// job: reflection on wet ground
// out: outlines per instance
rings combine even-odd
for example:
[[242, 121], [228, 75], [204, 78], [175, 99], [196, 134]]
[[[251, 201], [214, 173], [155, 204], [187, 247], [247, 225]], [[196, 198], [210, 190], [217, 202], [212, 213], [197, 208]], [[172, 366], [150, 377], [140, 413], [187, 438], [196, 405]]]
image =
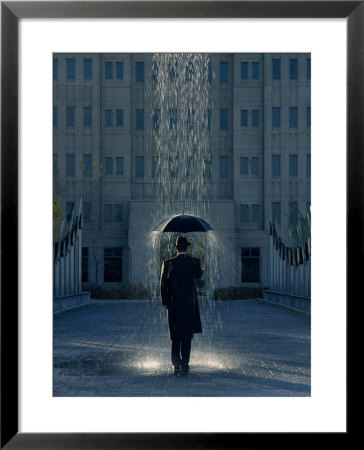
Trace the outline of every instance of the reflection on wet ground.
[[60, 314], [54, 319], [54, 396], [61, 396], [310, 396], [310, 317], [256, 301], [237, 301], [209, 303], [200, 302], [201, 315], [203, 324], [203, 333], [195, 336], [192, 343], [189, 377], [176, 377], [172, 374], [170, 360], [170, 343], [168, 339], [165, 312], [158, 301], [105, 301], [96, 301], [90, 306]]

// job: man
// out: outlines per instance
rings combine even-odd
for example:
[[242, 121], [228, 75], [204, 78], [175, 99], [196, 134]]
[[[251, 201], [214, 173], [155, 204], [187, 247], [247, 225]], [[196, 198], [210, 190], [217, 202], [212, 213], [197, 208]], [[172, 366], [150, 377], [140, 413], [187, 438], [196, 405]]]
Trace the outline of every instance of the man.
[[169, 337], [172, 341], [171, 356], [174, 375], [187, 375], [189, 371], [189, 363], [191, 347], [191, 340], [194, 333], [201, 333], [202, 330], [197, 298], [197, 292], [195, 284], [195, 279], [202, 277], [202, 272], [199, 259], [187, 255], [188, 248], [190, 244], [184, 236], [178, 236], [176, 242], [177, 255], [173, 258], [164, 261], [161, 269], [160, 288], [162, 306], [168, 310], [168, 319]]

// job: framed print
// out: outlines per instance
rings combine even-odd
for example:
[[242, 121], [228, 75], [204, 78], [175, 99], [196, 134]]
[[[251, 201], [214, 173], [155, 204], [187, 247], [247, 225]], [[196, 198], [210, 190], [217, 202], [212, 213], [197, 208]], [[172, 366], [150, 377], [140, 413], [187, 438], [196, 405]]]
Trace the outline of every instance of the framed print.
[[[274, 438], [287, 431], [305, 433], [302, 438], [309, 438], [309, 432], [335, 432], [346, 437], [346, 329], [342, 319], [347, 311], [346, 301], [353, 295], [362, 270], [362, 160], [363, 28], [363, 2], [218, 2], [165, 1], [103, 2], [9, 2], [1, 4], [2, 60], [2, 166], [1, 265], [2, 269], [1, 342], [2, 374], [1, 445], [10, 448], [143, 448], [148, 446], [179, 448], [237, 448], [261, 445], [261, 440]], [[325, 174], [325, 192], [315, 186], [313, 208], [318, 221], [312, 220], [321, 242], [312, 241], [317, 257], [313, 273], [313, 370], [312, 394], [298, 402], [290, 402], [291, 414], [287, 415], [289, 399], [228, 398], [183, 399], [167, 398], [128, 398], [123, 390], [119, 398], [75, 392], [70, 389], [73, 359], [67, 359], [69, 373], [68, 396], [52, 389], [53, 380], [49, 366], [50, 333], [61, 330], [50, 319], [49, 288], [52, 284], [52, 269], [45, 263], [50, 248], [47, 233], [52, 226], [48, 208], [53, 192], [45, 188], [52, 178], [51, 155], [44, 153], [52, 141], [52, 110], [54, 124], [70, 127], [82, 122], [84, 128], [97, 123], [105, 129], [102, 145], [107, 148], [99, 167], [101, 176], [110, 184], [130, 166], [135, 180], [153, 172], [153, 159], [146, 160], [140, 146], [148, 145], [141, 132], [150, 120], [144, 113], [144, 101], [133, 99], [133, 113], [112, 106], [112, 99], [118, 92], [105, 89], [110, 77], [122, 88], [122, 80], [132, 74], [136, 83], [144, 83], [144, 63], [133, 55], [155, 53], [162, 57], [163, 53], [204, 52], [225, 55], [216, 65], [220, 83], [231, 76], [228, 63], [235, 54], [264, 54], [265, 61], [273, 59], [270, 54], [295, 54], [287, 62], [291, 75], [296, 76], [295, 60], [307, 76], [309, 55], [312, 51], [313, 65], [313, 142], [313, 180], [319, 171]], [[100, 74], [106, 102], [99, 115], [94, 96], [88, 103], [72, 109], [60, 80], [56, 100], [52, 104], [52, 69], [68, 77], [82, 72], [84, 80], [92, 80], [92, 73]], [[136, 274], [142, 259], [126, 263], [125, 250], [105, 233], [100, 266], [92, 266], [84, 281], [99, 277], [107, 284], [120, 279], [134, 265]], [[213, 165], [221, 185], [231, 170], [239, 171], [239, 177], [259, 175], [263, 169], [257, 154], [242, 155], [230, 166], [227, 137], [218, 141], [221, 150]], [[129, 121], [135, 129], [130, 137], [137, 151], [133, 160], [127, 163], [128, 153], [116, 153], [113, 148], [114, 127], [121, 129]], [[101, 226], [111, 230], [113, 221], [122, 223], [126, 205], [103, 199], [99, 205]], [[239, 254], [239, 261], [248, 268], [238, 281], [254, 283], [261, 272], [258, 263], [257, 245], [249, 245], [249, 253]], [[239, 129], [259, 127], [260, 115], [250, 94], [251, 111], [234, 105], [234, 127], [238, 116]], [[332, 402], [333, 415], [314, 428], [311, 412], [316, 401], [327, 404], [329, 391], [335, 389], [336, 395]], [[258, 205], [253, 202], [239, 211], [245, 234], [258, 234], [245, 222], [264, 220]], [[260, 71], [258, 59], [248, 59], [232, 77], [253, 78], [252, 83], [259, 83]], [[321, 360], [324, 353], [328, 366], [337, 359], [339, 367], [335, 374], [338, 386], [317, 376], [323, 366]], [[287, 145], [286, 171], [294, 178], [303, 160], [297, 160], [292, 139]], [[280, 117], [294, 128], [303, 115], [293, 104]], [[82, 194], [84, 207], [82, 214], [86, 230], [93, 215], [90, 198]], [[220, 130], [229, 125], [228, 106], [220, 108], [219, 116], [212, 116]], [[298, 99], [311, 126], [311, 112], [306, 91], [301, 87]], [[84, 181], [86, 171], [95, 169], [89, 153], [85, 151], [79, 169]], [[277, 127], [277, 99], [262, 115]], [[76, 165], [68, 149], [63, 159], [68, 178]], [[287, 35], [298, 40], [297, 49], [278, 47]], [[318, 19], [324, 19], [330, 47], [320, 38]], [[133, 243], [125, 244], [134, 256], [141, 243], [125, 229]], [[50, 153], [59, 153], [70, 144], [61, 138]], [[88, 344], [79, 335], [70, 350]], [[260, 416], [264, 421], [269, 416], [270, 423], [260, 427], [252, 422]], [[170, 413], [160, 423], [159, 416], [177, 409], [175, 424]], [[76, 214], [70, 197], [62, 207]], [[319, 97], [325, 95], [330, 108], [319, 106]], [[144, 200], [140, 197], [132, 213], [140, 218], [138, 207]], [[78, 255], [84, 261], [93, 254], [93, 249]], [[48, 59], [54, 54], [58, 67], [50, 67]], [[71, 335], [64, 322], [62, 340]], [[101, 414], [105, 425], [98, 428], [97, 413]], [[169, 129], [177, 123], [169, 111]], [[311, 163], [305, 155], [305, 170], [311, 170]], [[91, 36], [96, 28], [101, 38], [97, 41]], [[226, 207], [217, 214], [220, 218], [228, 214]], [[289, 87], [285, 95], [294, 97], [295, 91]], [[220, 38], [209, 42], [215, 29]], [[133, 194], [137, 199], [139, 190], [148, 188], [140, 185]], [[48, 403], [41, 403], [47, 395], [53, 396]], [[294, 192], [295, 186], [290, 177], [289, 189]], [[276, 20], [272, 23], [259, 23], [261, 19]], [[250, 337], [253, 347], [260, 341]], [[119, 366], [114, 374], [124, 375]], [[140, 222], [136, 221], [132, 228], [137, 230]], [[128, 60], [134, 61], [129, 73]], [[273, 171], [278, 160], [272, 158]], [[207, 168], [204, 154], [202, 169]], [[116, 32], [122, 23], [123, 33]], [[274, 44], [269, 48], [267, 36]], [[67, 29], [59, 28], [67, 22]]]

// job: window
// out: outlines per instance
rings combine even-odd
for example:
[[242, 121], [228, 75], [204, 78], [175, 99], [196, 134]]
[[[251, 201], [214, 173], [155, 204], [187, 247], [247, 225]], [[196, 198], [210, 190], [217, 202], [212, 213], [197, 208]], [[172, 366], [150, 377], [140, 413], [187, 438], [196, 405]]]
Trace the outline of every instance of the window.
[[66, 61], [66, 78], [69, 79], [74, 79], [75, 77], [75, 60], [73, 59], [69, 59], [69, 57]]
[[92, 59], [84, 59], [84, 79], [87, 80], [91, 80], [92, 78]]
[[248, 175], [248, 163], [249, 161], [248, 157], [241, 157], [240, 160], [240, 174], [243, 175]]
[[306, 78], [307, 80], [311, 80], [311, 59], [307, 59], [306, 62]]
[[67, 154], [66, 157], [66, 176], [74, 176], [75, 174], [75, 155], [73, 154]]
[[298, 159], [297, 155], [289, 155], [289, 176], [297, 176], [298, 172]]
[[229, 126], [228, 119], [228, 110], [226, 109], [221, 109], [220, 112], [220, 130], [228, 130]]
[[116, 157], [115, 160], [115, 171], [116, 175], [123, 175], [123, 157]]
[[273, 107], [272, 110], [272, 127], [275, 128], [279, 128], [281, 125], [281, 112], [280, 107]]
[[255, 127], [259, 127], [259, 110], [253, 110], [252, 113], [252, 126]]
[[311, 176], [311, 156], [312, 155], [308, 154], [306, 156], [306, 176], [309, 177]]
[[157, 156], [153, 156], [152, 159], [152, 177], [156, 177], [157, 173], [158, 159], [158, 157]]
[[177, 109], [171, 109], [169, 112], [170, 120], [170, 124], [169, 126], [170, 130], [176, 130], [177, 126]]
[[207, 128], [210, 129], [211, 129], [212, 112], [212, 111], [213, 110], [209, 109], [207, 111]]
[[297, 202], [294, 201], [289, 203], [289, 221], [290, 225], [297, 225], [298, 221], [298, 207]]
[[122, 222], [123, 218], [123, 205], [121, 204], [115, 204], [115, 222]]
[[259, 157], [252, 157], [251, 160], [251, 174], [254, 175], [259, 175]]
[[73, 107], [66, 107], [66, 126], [69, 127], [74, 127], [75, 125], [75, 108]]
[[152, 72], [152, 81], [154, 84], [158, 83], [159, 67], [157, 63], [153, 63]]
[[92, 107], [84, 107], [83, 111], [84, 113], [84, 118], [83, 116], [84, 122], [84, 127], [92, 127]]
[[136, 82], [144, 82], [144, 62], [136, 62]]
[[290, 107], [289, 110], [289, 127], [292, 128], [297, 128], [298, 116], [298, 108], [296, 107]]
[[116, 62], [116, 79], [123, 79], [124, 70], [123, 62]]
[[241, 79], [248, 79], [248, 62], [242, 62], [241, 65]]
[[203, 175], [203, 176], [207, 178], [211, 178], [212, 168], [212, 163], [211, 158], [206, 158], [205, 160], [204, 158]]
[[272, 205], [272, 222], [275, 224], [280, 224], [281, 222], [281, 203], [279, 202], [273, 202]]
[[57, 127], [58, 125], [58, 110], [57, 106], [54, 106], [53, 109], [53, 127]]
[[106, 110], [105, 111], [105, 127], [109, 127], [113, 126], [113, 114], [112, 110], [108, 109]]
[[220, 83], [227, 83], [228, 81], [228, 62], [220, 62]]
[[272, 176], [280, 176], [281, 169], [280, 168], [280, 163], [281, 165], [280, 159], [280, 155], [272, 155]]
[[244, 224], [250, 223], [250, 210], [249, 205], [246, 205], [242, 204], [241, 207], [241, 223], [246, 223]]
[[177, 80], [177, 76], [178, 62], [170, 62], [168, 65], [170, 81], [173, 82], [174, 82]]
[[122, 250], [121, 246], [116, 248], [104, 248], [104, 282], [122, 282]]
[[111, 157], [105, 157], [104, 160], [104, 164], [105, 164], [104, 168], [105, 172], [105, 175], [113, 175], [113, 158]]
[[74, 210], [74, 202], [66, 202], [66, 221], [69, 223], [71, 221]]
[[241, 248], [241, 282], [260, 282], [260, 248]]
[[241, 127], [247, 127], [248, 125], [248, 110], [241, 110]]
[[144, 177], [144, 156], [136, 156], [135, 159], [135, 177]]
[[311, 107], [307, 107], [306, 110], [306, 127], [309, 128], [311, 127]]
[[272, 79], [275, 80], [280, 80], [281, 76], [281, 63], [280, 59], [273, 59], [272, 62]]
[[112, 62], [105, 62], [105, 79], [112, 79], [113, 77], [113, 66]]
[[260, 205], [259, 205], [256, 204], [251, 206], [252, 217], [251, 221], [253, 222], [251, 223], [259, 223], [260, 221]]
[[89, 280], [89, 267], [88, 269], [89, 261], [89, 248], [87, 247], [82, 247], [82, 281], [83, 283], [87, 283]]
[[297, 80], [298, 78], [298, 60], [296, 59], [290, 59], [289, 62], [289, 76], [290, 80]]
[[219, 169], [220, 177], [228, 177], [229, 170], [228, 166], [229, 160], [227, 156], [221, 156], [219, 159]]
[[58, 60], [59, 59], [55, 58], [53, 60], [53, 78], [54, 80], [58, 80]]
[[111, 204], [104, 204], [104, 222], [112, 222], [112, 215], [113, 205]]
[[136, 129], [143, 130], [144, 128], [144, 109], [136, 109]]
[[118, 127], [122, 127], [123, 125], [123, 110], [118, 110], [120, 109], [116, 110], [116, 126]]
[[91, 176], [92, 174], [92, 155], [90, 154], [84, 154], [83, 157], [83, 175], [86, 176]]
[[260, 77], [260, 63], [258, 62], [253, 62], [252, 65], [252, 79], [259, 79]]
[[153, 123], [153, 129], [158, 130], [160, 126], [160, 110], [154, 110], [153, 115], [152, 121]]
[[195, 74], [195, 70], [194, 66], [192, 62], [189, 62], [186, 67], [185, 78], [186, 82], [192, 82], [194, 78]]
[[83, 205], [83, 213], [84, 221], [85, 223], [89, 223], [92, 222], [92, 202], [84, 202]]

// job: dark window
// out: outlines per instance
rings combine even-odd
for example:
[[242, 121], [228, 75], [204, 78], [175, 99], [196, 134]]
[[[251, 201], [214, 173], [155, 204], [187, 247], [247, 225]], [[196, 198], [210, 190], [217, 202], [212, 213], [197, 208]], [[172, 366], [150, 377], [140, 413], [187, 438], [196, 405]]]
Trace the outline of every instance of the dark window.
[[105, 175], [113, 175], [113, 158], [111, 157], [105, 157], [104, 161], [105, 163]]
[[252, 223], [259, 223], [260, 221], [260, 205], [255, 205], [257, 204], [253, 205], [252, 205], [251, 209], [252, 213]]
[[112, 110], [108, 109], [106, 110], [105, 111], [105, 127], [112, 127], [113, 125], [113, 114]]
[[153, 128], [156, 130], [158, 130], [160, 126], [160, 110], [154, 110], [153, 115]]
[[84, 59], [84, 79], [87, 80], [91, 80], [92, 78], [92, 59]]
[[219, 159], [219, 171], [220, 177], [228, 177], [229, 173], [229, 166], [228, 168], [229, 162], [229, 158], [226, 156], [221, 156]]
[[272, 155], [272, 176], [280, 176], [281, 169], [280, 168], [280, 155]]
[[297, 128], [298, 118], [298, 108], [296, 107], [290, 107], [289, 110], [289, 127], [292, 128]]
[[241, 110], [241, 127], [247, 127], [248, 125], [248, 110]]
[[251, 174], [254, 175], [259, 175], [259, 157], [252, 157], [251, 160]]
[[241, 65], [241, 79], [248, 79], [248, 66], [249, 68], [248, 62], [242, 62]]
[[280, 107], [273, 107], [272, 110], [272, 127], [275, 128], [279, 128], [281, 125], [281, 112]]
[[69, 127], [74, 127], [75, 125], [75, 108], [73, 107], [67, 107], [66, 110], [66, 126]]
[[67, 59], [66, 62], [66, 75], [67, 79], [74, 79], [75, 77], [75, 60], [73, 59]]
[[104, 222], [112, 222], [112, 218], [113, 206], [112, 204], [104, 204]]
[[281, 60], [279, 59], [273, 59], [272, 62], [272, 79], [275, 80], [280, 80], [281, 76]]
[[170, 62], [168, 65], [168, 66], [170, 81], [174, 82], [178, 79], [177, 78], [178, 62]]
[[156, 84], [157, 82], [158, 84], [159, 68], [159, 67], [157, 63], [153, 63], [152, 72], [152, 82]]
[[92, 127], [92, 107], [84, 107], [84, 127]]
[[192, 62], [190, 62], [187, 64], [185, 76], [186, 82], [192, 82], [195, 76], [195, 70], [194, 66]]
[[66, 219], [68, 223], [71, 221], [74, 210], [74, 202], [66, 202]]
[[289, 176], [297, 176], [298, 172], [298, 159], [297, 155], [289, 155]]
[[211, 129], [211, 124], [212, 114], [212, 110], [210, 109], [208, 110], [207, 111], [207, 128], [210, 129]]
[[259, 110], [253, 110], [252, 113], [252, 126], [255, 127], [259, 127]]
[[290, 202], [289, 205], [289, 221], [290, 225], [297, 225], [298, 223], [298, 206], [297, 202]]
[[311, 59], [307, 59], [306, 62], [306, 78], [307, 80], [311, 80]]
[[55, 58], [53, 60], [53, 79], [56, 80], [58, 79], [58, 60], [59, 59]]
[[84, 154], [83, 157], [83, 164], [84, 162], [83, 172], [84, 176], [91, 176], [92, 174], [92, 155], [90, 154]]
[[259, 79], [260, 77], [260, 63], [258, 62], [253, 62], [252, 65], [252, 79]]
[[306, 176], [309, 177], [311, 176], [311, 155], [309, 154], [307, 155], [306, 156]]
[[273, 202], [272, 205], [272, 220], [274, 224], [280, 224], [281, 222], [281, 203], [279, 202]]
[[310, 128], [311, 126], [311, 107], [307, 107], [306, 110], [306, 124], [307, 128]]
[[228, 110], [226, 109], [221, 109], [220, 112], [220, 130], [228, 130], [229, 126], [228, 115]]
[[116, 62], [116, 78], [119, 79], [123, 79], [124, 71], [123, 62]]
[[89, 223], [92, 222], [92, 202], [84, 202], [83, 205], [83, 213], [84, 221], [85, 223]]
[[116, 110], [116, 126], [118, 127], [122, 127], [123, 125], [123, 110]]
[[289, 74], [290, 80], [297, 80], [298, 78], [298, 60], [296, 59], [290, 59], [289, 62]]
[[249, 161], [248, 157], [241, 157], [240, 160], [240, 174], [243, 175], [248, 175], [248, 163]]
[[136, 62], [136, 82], [144, 82], [144, 62]]
[[67, 154], [66, 157], [66, 176], [74, 176], [75, 174], [75, 155], [73, 154]]
[[228, 62], [220, 62], [220, 83], [227, 83], [228, 81]]
[[89, 261], [89, 248], [87, 247], [82, 247], [82, 281], [83, 283], [87, 283], [89, 280], [89, 267], [88, 269]]
[[135, 177], [144, 177], [144, 156], [136, 156], [135, 159]]
[[123, 175], [123, 157], [116, 157], [115, 160], [115, 167], [116, 175]]
[[122, 248], [104, 248], [104, 282], [122, 282]]
[[105, 79], [112, 79], [113, 77], [113, 66], [112, 62], [105, 62]]
[[53, 127], [57, 127], [58, 125], [58, 111], [57, 106], [54, 106], [53, 109]]
[[249, 205], [243, 204], [241, 206], [241, 212], [240, 210], [241, 218], [240, 216], [241, 223], [246, 223], [244, 224], [250, 223], [250, 210]]
[[115, 222], [122, 222], [123, 218], [123, 205], [121, 204], [115, 204]]
[[242, 270], [241, 275], [241, 281], [244, 282], [251, 283], [260, 281], [260, 248], [242, 248], [241, 253], [241, 266]]
[[144, 109], [136, 109], [136, 129], [143, 130], [144, 128]]

